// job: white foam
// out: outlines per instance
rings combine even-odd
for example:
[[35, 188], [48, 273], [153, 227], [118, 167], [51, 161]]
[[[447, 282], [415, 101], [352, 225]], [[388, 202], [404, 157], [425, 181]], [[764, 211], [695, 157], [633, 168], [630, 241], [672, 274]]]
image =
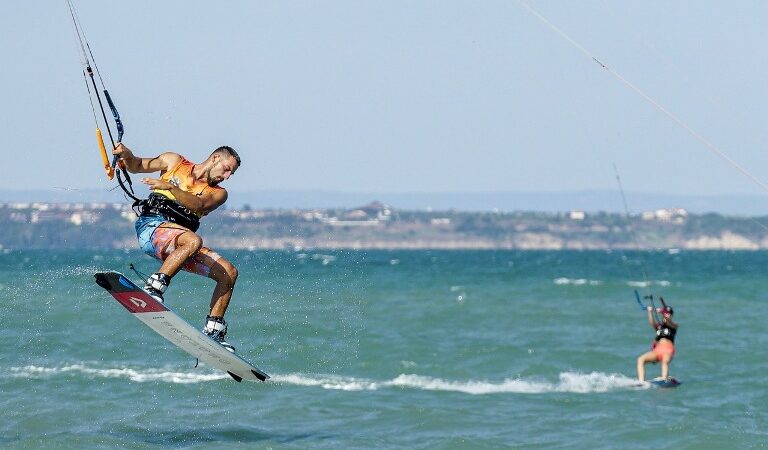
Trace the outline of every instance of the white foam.
[[530, 394], [559, 392], [588, 393], [604, 392], [637, 387], [636, 379], [619, 374], [608, 374], [597, 372], [586, 374], [574, 372], [566, 372], [559, 375], [559, 381], [554, 383], [541, 380], [511, 379], [495, 382], [481, 380], [453, 381], [413, 374], [402, 374], [389, 381], [376, 381], [351, 377], [329, 376], [314, 376], [297, 374], [289, 375], [276, 375], [271, 378], [274, 382], [304, 386], [316, 386], [325, 389], [350, 391], [373, 390], [395, 387], [429, 391], [438, 391], [457, 392], [475, 395], [509, 393]]
[[[510, 393], [525, 394], [556, 393], [597, 393], [638, 387], [635, 379], [620, 374], [564, 372], [560, 374], [557, 383], [539, 379], [507, 379], [497, 382], [482, 380], [455, 381], [414, 374], [401, 374], [393, 379], [380, 381], [370, 379], [332, 375], [294, 374], [281, 375], [273, 374], [269, 382], [276, 384], [311, 387], [316, 387], [328, 390], [353, 391], [374, 391], [383, 389], [400, 388], [428, 391], [440, 391], [479, 395]], [[189, 384], [229, 379], [228, 374], [217, 372], [202, 372], [198, 370], [177, 371], [154, 368], [138, 369], [127, 367], [105, 368], [91, 367], [85, 364], [73, 364], [57, 367], [44, 367], [32, 365], [20, 367], [11, 367], [9, 376], [17, 378], [27, 378], [34, 379], [83, 375], [95, 378], [123, 378], [139, 383], [156, 381], [179, 384]]]
[[553, 392], [552, 384], [546, 382], [532, 381], [517, 379], [507, 379], [498, 383], [483, 381], [449, 381], [441, 379], [417, 375], [409, 375], [403, 374], [391, 381], [388, 385], [423, 390], [458, 392], [475, 395], [485, 394], [506, 393], [530, 393]]
[[638, 383], [637, 379], [620, 374], [607, 374], [598, 372], [594, 372], [587, 374], [572, 372], [560, 373], [559, 381], [556, 391], [561, 392], [588, 393], [597, 392], [604, 392], [621, 389], [631, 388], [635, 388]]
[[382, 385], [382, 383], [370, 380], [329, 375], [327, 376], [319, 376], [296, 374], [291, 374], [287, 375], [272, 375], [271, 381], [279, 383], [302, 386], [321, 387], [324, 389], [349, 391], [378, 390]]
[[665, 280], [652, 280], [648, 281], [627, 281], [627, 285], [631, 287], [648, 287], [654, 285], [665, 287], [670, 286], [672, 282]]
[[559, 374], [559, 382], [555, 383], [540, 380], [506, 379], [497, 383], [482, 381], [471, 381], [463, 382], [447, 381], [435, 378], [413, 375], [401, 375], [392, 381], [393, 385], [418, 389], [460, 392], [474, 395], [504, 393], [510, 393], [531, 394], [557, 392], [585, 393], [604, 392], [631, 387], [637, 384], [636, 380], [619, 374], [607, 374], [595, 372], [588, 374], [567, 372]]
[[574, 279], [562, 277], [561, 278], [557, 278], [553, 280], [556, 285], [586, 285], [595, 286], [600, 285], [604, 282], [597, 280], [592, 280], [580, 278], [578, 279]]
[[188, 384], [230, 378], [227, 374], [218, 373], [178, 372], [161, 369], [135, 369], [126, 367], [118, 368], [94, 368], [81, 363], [51, 368], [31, 365], [22, 367], [10, 367], [11, 377], [24, 378], [46, 378], [69, 374], [82, 374], [98, 378], [125, 378], [135, 382], [145, 382], [158, 381], [181, 384]]

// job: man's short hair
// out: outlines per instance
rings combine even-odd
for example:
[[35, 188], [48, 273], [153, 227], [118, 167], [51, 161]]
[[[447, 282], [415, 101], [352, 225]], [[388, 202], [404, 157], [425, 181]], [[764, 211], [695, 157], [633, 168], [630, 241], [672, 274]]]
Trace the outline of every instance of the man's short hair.
[[236, 160], [238, 166], [239, 168], [241, 164], [241, 160], [238, 154], [232, 147], [228, 146], [222, 146], [218, 148], [212, 153], [226, 153], [231, 156]]

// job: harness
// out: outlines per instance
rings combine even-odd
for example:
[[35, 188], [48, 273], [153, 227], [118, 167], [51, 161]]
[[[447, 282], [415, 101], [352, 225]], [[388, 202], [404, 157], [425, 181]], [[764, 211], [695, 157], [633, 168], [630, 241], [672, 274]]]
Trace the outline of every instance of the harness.
[[667, 339], [674, 342], [675, 337], [676, 333], [676, 329], [662, 324], [658, 329], [657, 327], [655, 341], [658, 341], [663, 338]]
[[155, 193], [151, 193], [147, 199], [135, 202], [134, 205], [138, 207], [140, 216], [144, 216], [157, 215], [162, 216], [170, 222], [177, 224], [189, 229], [194, 232], [200, 227], [200, 220], [199, 216], [189, 209], [178, 203], [160, 194]]

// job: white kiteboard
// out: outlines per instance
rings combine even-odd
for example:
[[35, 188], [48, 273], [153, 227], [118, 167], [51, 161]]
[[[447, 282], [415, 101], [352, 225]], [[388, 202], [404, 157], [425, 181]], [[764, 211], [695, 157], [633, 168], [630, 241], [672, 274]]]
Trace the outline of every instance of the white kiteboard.
[[114, 298], [134, 316], [160, 335], [189, 354], [209, 365], [226, 372], [234, 379], [239, 382], [243, 380], [254, 381], [265, 381], [269, 376], [239, 356], [227, 350], [220, 344], [194, 327], [176, 314], [169, 308], [153, 298], [123, 275], [116, 272], [95, 273], [97, 284], [108, 291]]

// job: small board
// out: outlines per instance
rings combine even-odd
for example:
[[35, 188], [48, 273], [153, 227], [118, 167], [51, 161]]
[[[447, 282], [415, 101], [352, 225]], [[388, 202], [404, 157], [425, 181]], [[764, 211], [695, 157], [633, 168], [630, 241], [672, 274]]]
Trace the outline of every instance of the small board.
[[252, 381], [265, 381], [269, 376], [239, 356], [227, 350], [220, 344], [203, 333], [180, 317], [164, 304], [156, 300], [122, 274], [115, 272], [95, 273], [96, 283], [107, 291], [124, 307], [134, 316], [160, 335], [189, 354], [211, 366], [226, 372], [234, 379], [239, 382], [243, 380]]
[[671, 377], [667, 378], [658, 377], [649, 381], [652, 386], [660, 388], [673, 388], [678, 386], [682, 383], [676, 379]]

